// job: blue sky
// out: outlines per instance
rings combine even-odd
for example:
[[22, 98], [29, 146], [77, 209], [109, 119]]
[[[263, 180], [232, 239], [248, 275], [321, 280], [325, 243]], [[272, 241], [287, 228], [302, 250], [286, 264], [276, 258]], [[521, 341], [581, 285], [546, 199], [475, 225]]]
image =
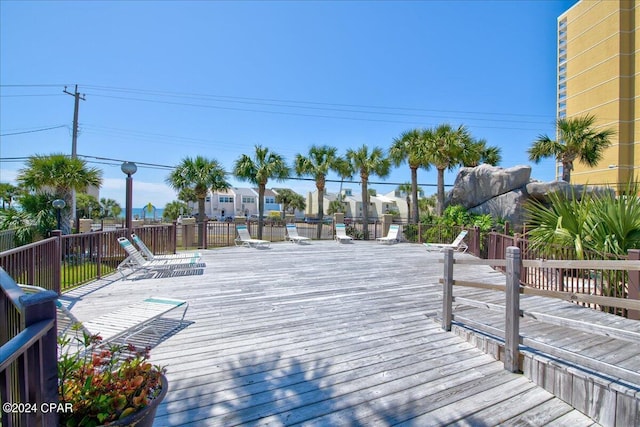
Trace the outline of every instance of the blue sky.
[[[62, 92], [66, 84], [72, 93], [75, 83], [86, 99], [80, 102], [78, 153], [105, 172], [101, 195], [124, 203], [124, 176], [120, 170], [121, 161], [134, 161], [140, 166], [134, 177], [134, 207], [141, 207], [150, 202], [161, 208], [176, 195], [164, 183], [170, 169], [187, 156], [201, 155], [217, 159], [229, 172], [238, 156], [252, 153], [256, 144], [264, 145], [292, 162], [296, 153], [306, 153], [312, 144], [327, 144], [345, 151], [365, 144], [386, 149], [404, 130], [447, 124], [468, 126], [472, 134], [502, 148], [503, 167], [530, 163], [525, 152], [538, 134], [554, 135], [557, 17], [576, 1], [526, 1], [294, 2], [177, 2], [165, 1], [122, 2], [0, 1], [0, 8], [0, 182], [13, 182], [24, 158], [34, 154], [70, 153], [74, 98]], [[382, 194], [409, 180], [409, 168], [403, 164], [373, 188]], [[556, 178], [553, 160], [533, 165], [533, 178], [546, 181]], [[420, 170], [417, 177], [427, 195], [435, 192], [436, 172]], [[284, 183], [270, 182], [269, 186], [287, 186], [303, 194], [315, 188], [311, 181], [290, 180]], [[455, 171], [446, 175], [446, 184], [454, 184]], [[339, 183], [328, 183], [328, 191], [337, 191]], [[229, 176], [232, 185], [249, 186]], [[359, 183], [345, 184], [358, 193]]]

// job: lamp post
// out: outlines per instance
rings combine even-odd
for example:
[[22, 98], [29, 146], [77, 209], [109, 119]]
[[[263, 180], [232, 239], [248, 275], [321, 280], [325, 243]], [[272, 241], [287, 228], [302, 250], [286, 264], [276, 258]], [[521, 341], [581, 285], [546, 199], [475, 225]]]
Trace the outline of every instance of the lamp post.
[[124, 162], [121, 166], [121, 171], [127, 175], [126, 182], [126, 203], [125, 212], [125, 227], [129, 230], [131, 230], [132, 220], [132, 175], [137, 171], [137, 167], [135, 163], [131, 162]]
[[62, 199], [56, 199], [52, 201], [52, 206], [56, 209], [57, 227], [58, 230], [61, 230], [61, 210], [66, 206], [66, 202]]

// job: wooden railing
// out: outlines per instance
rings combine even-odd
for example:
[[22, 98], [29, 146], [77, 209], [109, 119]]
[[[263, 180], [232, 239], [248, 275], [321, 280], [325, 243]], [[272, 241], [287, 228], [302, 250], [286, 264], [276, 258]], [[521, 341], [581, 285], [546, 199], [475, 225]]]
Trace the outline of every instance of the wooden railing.
[[[537, 289], [522, 285], [520, 280], [522, 268], [568, 268], [636, 272], [640, 271], [640, 261], [630, 260], [613, 261], [607, 260], [573, 261], [522, 260], [520, 248], [509, 246], [506, 250], [506, 259], [479, 260], [475, 259], [455, 259], [453, 251], [448, 249], [444, 256], [442, 328], [450, 332], [453, 320], [469, 324], [480, 331], [504, 339], [504, 368], [514, 373], [519, 370], [520, 344], [576, 365], [640, 386], [640, 373], [559, 348], [522, 335], [520, 329], [520, 318], [524, 317], [558, 327], [566, 327], [579, 331], [636, 343], [640, 342], [640, 332], [620, 329], [613, 325], [600, 325], [584, 320], [561, 317], [535, 311], [520, 309], [520, 294], [534, 295], [571, 301], [624, 309], [630, 312], [640, 311], [640, 301], [623, 298], [583, 294], [572, 292]], [[454, 264], [498, 266], [506, 268], [505, 286], [469, 281], [454, 280]], [[454, 301], [458, 305], [465, 305], [504, 313], [505, 325], [504, 331], [483, 324], [477, 319], [456, 318], [453, 308]], [[505, 292], [505, 305], [489, 303], [453, 295], [453, 286], [461, 286]]]
[[[131, 235], [128, 229], [119, 229], [110, 231], [103, 231], [64, 235], [54, 230], [53, 237], [34, 243], [16, 248], [0, 253], [0, 266], [19, 283], [36, 285], [59, 293], [84, 283], [101, 278], [113, 272], [126, 255], [118, 243], [116, 238]], [[172, 224], [139, 227], [134, 230], [156, 254], [176, 253], [176, 231]]]
[[10, 229], [8, 230], [0, 230], [0, 252], [5, 251], [11, 249], [15, 247], [15, 230]]
[[[532, 263], [525, 262], [520, 272], [520, 281], [527, 286], [544, 290], [611, 297], [636, 300], [640, 299], [640, 272], [634, 271], [605, 269], [576, 260], [576, 254], [573, 248], [560, 247], [554, 248], [554, 255], [542, 254], [541, 252], [532, 250], [528, 240], [518, 235], [510, 236], [497, 233], [489, 233], [487, 242], [488, 252], [488, 259], [504, 259], [507, 247], [511, 246], [518, 247], [521, 251], [521, 257], [526, 260], [537, 261]], [[578, 303], [582, 305], [633, 319], [640, 320], [640, 311], [630, 311], [626, 308], [597, 304], [588, 299], [581, 299]], [[626, 260], [636, 261], [640, 260], [640, 250], [631, 249], [626, 256], [618, 256], [611, 254], [606, 257], [610, 260]], [[596, 254], [587, 254], [590, 259], [603, 259]], [[546, 258], [553, 258], [559, 262], [541, 261]], [[470, 235], [476, 234], [471, 231]]]
[[48, 291], [26, 296], [15, 282], [4, 270], [0, 267], [0, 318], [3, 322], [3, 326], [0, 330], [0, 387], [1, 421], [3, 427], [42, 426], [53, 427], [58, 425], [58, 417], [55, 409], [58, 402], [57, 383], [57, 369], [56, 314], [55, 301], [58, 296], [56, 292]]

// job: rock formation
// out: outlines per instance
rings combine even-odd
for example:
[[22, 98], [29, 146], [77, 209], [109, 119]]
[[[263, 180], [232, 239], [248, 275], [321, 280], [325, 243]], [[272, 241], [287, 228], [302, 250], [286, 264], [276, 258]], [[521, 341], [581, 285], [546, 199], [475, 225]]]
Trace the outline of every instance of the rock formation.
[[502, 168], [484, 164], [473, 168], [469, 167], [461, 168], [453, 187], [447, 195], [446, 205], [461, 205], [471, 212], [478, 214], [489, 214], [496, 218], [502, 218], [510, 222], [516, 230], [521, 228], [525, 220], [524, 203], [531, 198], [544, 202], [548, 202], [548, 194], [557, 191], [561, 191], [568, 195], [572, 189], [575, 196], [581, 197], [583, 193], [614, 191], [606, 188], [577, 185], [571, 185], [563, 181], [541, 182], [531, 179], [531, 167], [526, 165], [520, 165], [509, 168]]

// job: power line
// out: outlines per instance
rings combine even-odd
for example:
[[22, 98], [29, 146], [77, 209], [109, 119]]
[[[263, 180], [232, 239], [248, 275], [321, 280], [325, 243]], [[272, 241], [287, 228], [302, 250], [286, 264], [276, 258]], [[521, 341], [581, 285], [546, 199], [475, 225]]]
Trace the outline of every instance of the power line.
[[429, 109], [412, 107], [384, 106], [340, 103], [332, 103], [312, 101], [288, 100], [269, 98], [242, 97], [223, 95], [201, 94], [196, 93], [150, 90], [130, 88], [123, 88], [108, 86], [84, 85], [84, 87], [117, 92], [144, 94], [175, 97], [212, 98], [220, 100], [243, 101], [252, 101], [285, 103], [294, 104], [322, 105], [336, 107], [362, 108], [411, 111], [444, 113], [467, 114], [496, 115], [519, 117], [533, 117], [548, 118], [549, 116], [545, 115], [491, 112], [465, 111]]
[[[93, 97], [99, 97], [161, 104], [213, 109], [232, 111], [238, 111], [269, 114], [332, 119], [387, 123], [395, 123], [411, 125], [415, 125], [417, 121], [407, 121], [361, 117], [329, 115], [314, 114], [286, 111], [274, 111], [259, 109], [244, 108], [182, 102], [157, 100], [149, 99], [90, 93]], [[474, 127], [489, 129], [503, 129], [533, 131], [537, 131], [540, 129], [497, 126], [474, 125]], [[356, 114], [379, 114], [388, 115], [393, 113], [387, 113], [369, 112], [350, 110], [344, 110], [344, 112], [350, 112]], [[491, 121], [490, 119], [468, 118], [465, 120], [480, 120]], [[443, 117], [423, 117], [426, 119], [435, 119]], [[456, 118], [460, 120], [464, 120], [464, 118]], [[507, 119], [502, 121], [509, 122]], [[278, 107], [277, 104], [272, 106]], [[293, 108], [285, 106], [285, 108]], [[420, 119], [420, 116], [415, 117]], [[533, 124], [534, 122], [527, 122]], [[302, 107], [292, 107], [296, 108]]]
[[67, 86], [70, 84], [62, 83], [60, 84], [0, 84], [0, 87], [56, 87]]
[[55, 126], [46, 128], [35, 129], [26, 131], [16, 132], [10, 133], [0, 134], [0, 136], [9, 136], [23, 134], [39, 132], [45, 131], [62, 128], [67, 127], [67, 125], [57, 125], [59, 126]]
[[0, 94], [0, 98], [7, 98], [28, 97], [47, 97], [62, 96], [62, 94], [24, 94], [4, 95]]
[[[96, 159], [94, 160], [88, 161], [89, 163], [104, 164], [112, 166], [118, 166], [126, 161], [130, 161], [132, 160], [126, 160], [103, 157], [83, 155], [79, 154], [78, 157], [89, 159]], [[132, 161], [139, 166], [156, 169], [164, 169], [173, 170], [176, 166], [165, 165], [153, 163]], [[326, 182], [336, 183], [361, 184], [361, 181], [357, 181], [346, 179], [325, 179]], [[393, 185], [398, 186], [407, 182], [389, 182], [367, 181], [372, 185]], [[293, 176], [289, 176], [285, 180], [304, 181], [315, 182], [315, 178], [310, 178]], [[434, 187], [438, 184], [430, 184], [418, 183], [419, 186]], [[232, 172], [224, 171], [228, 175], [233, 176]], [[450, 187], [453, 185], [445, 184], [445, 187]], [[116, 163], [106, 163], [108, 162], [118, 162]]]

